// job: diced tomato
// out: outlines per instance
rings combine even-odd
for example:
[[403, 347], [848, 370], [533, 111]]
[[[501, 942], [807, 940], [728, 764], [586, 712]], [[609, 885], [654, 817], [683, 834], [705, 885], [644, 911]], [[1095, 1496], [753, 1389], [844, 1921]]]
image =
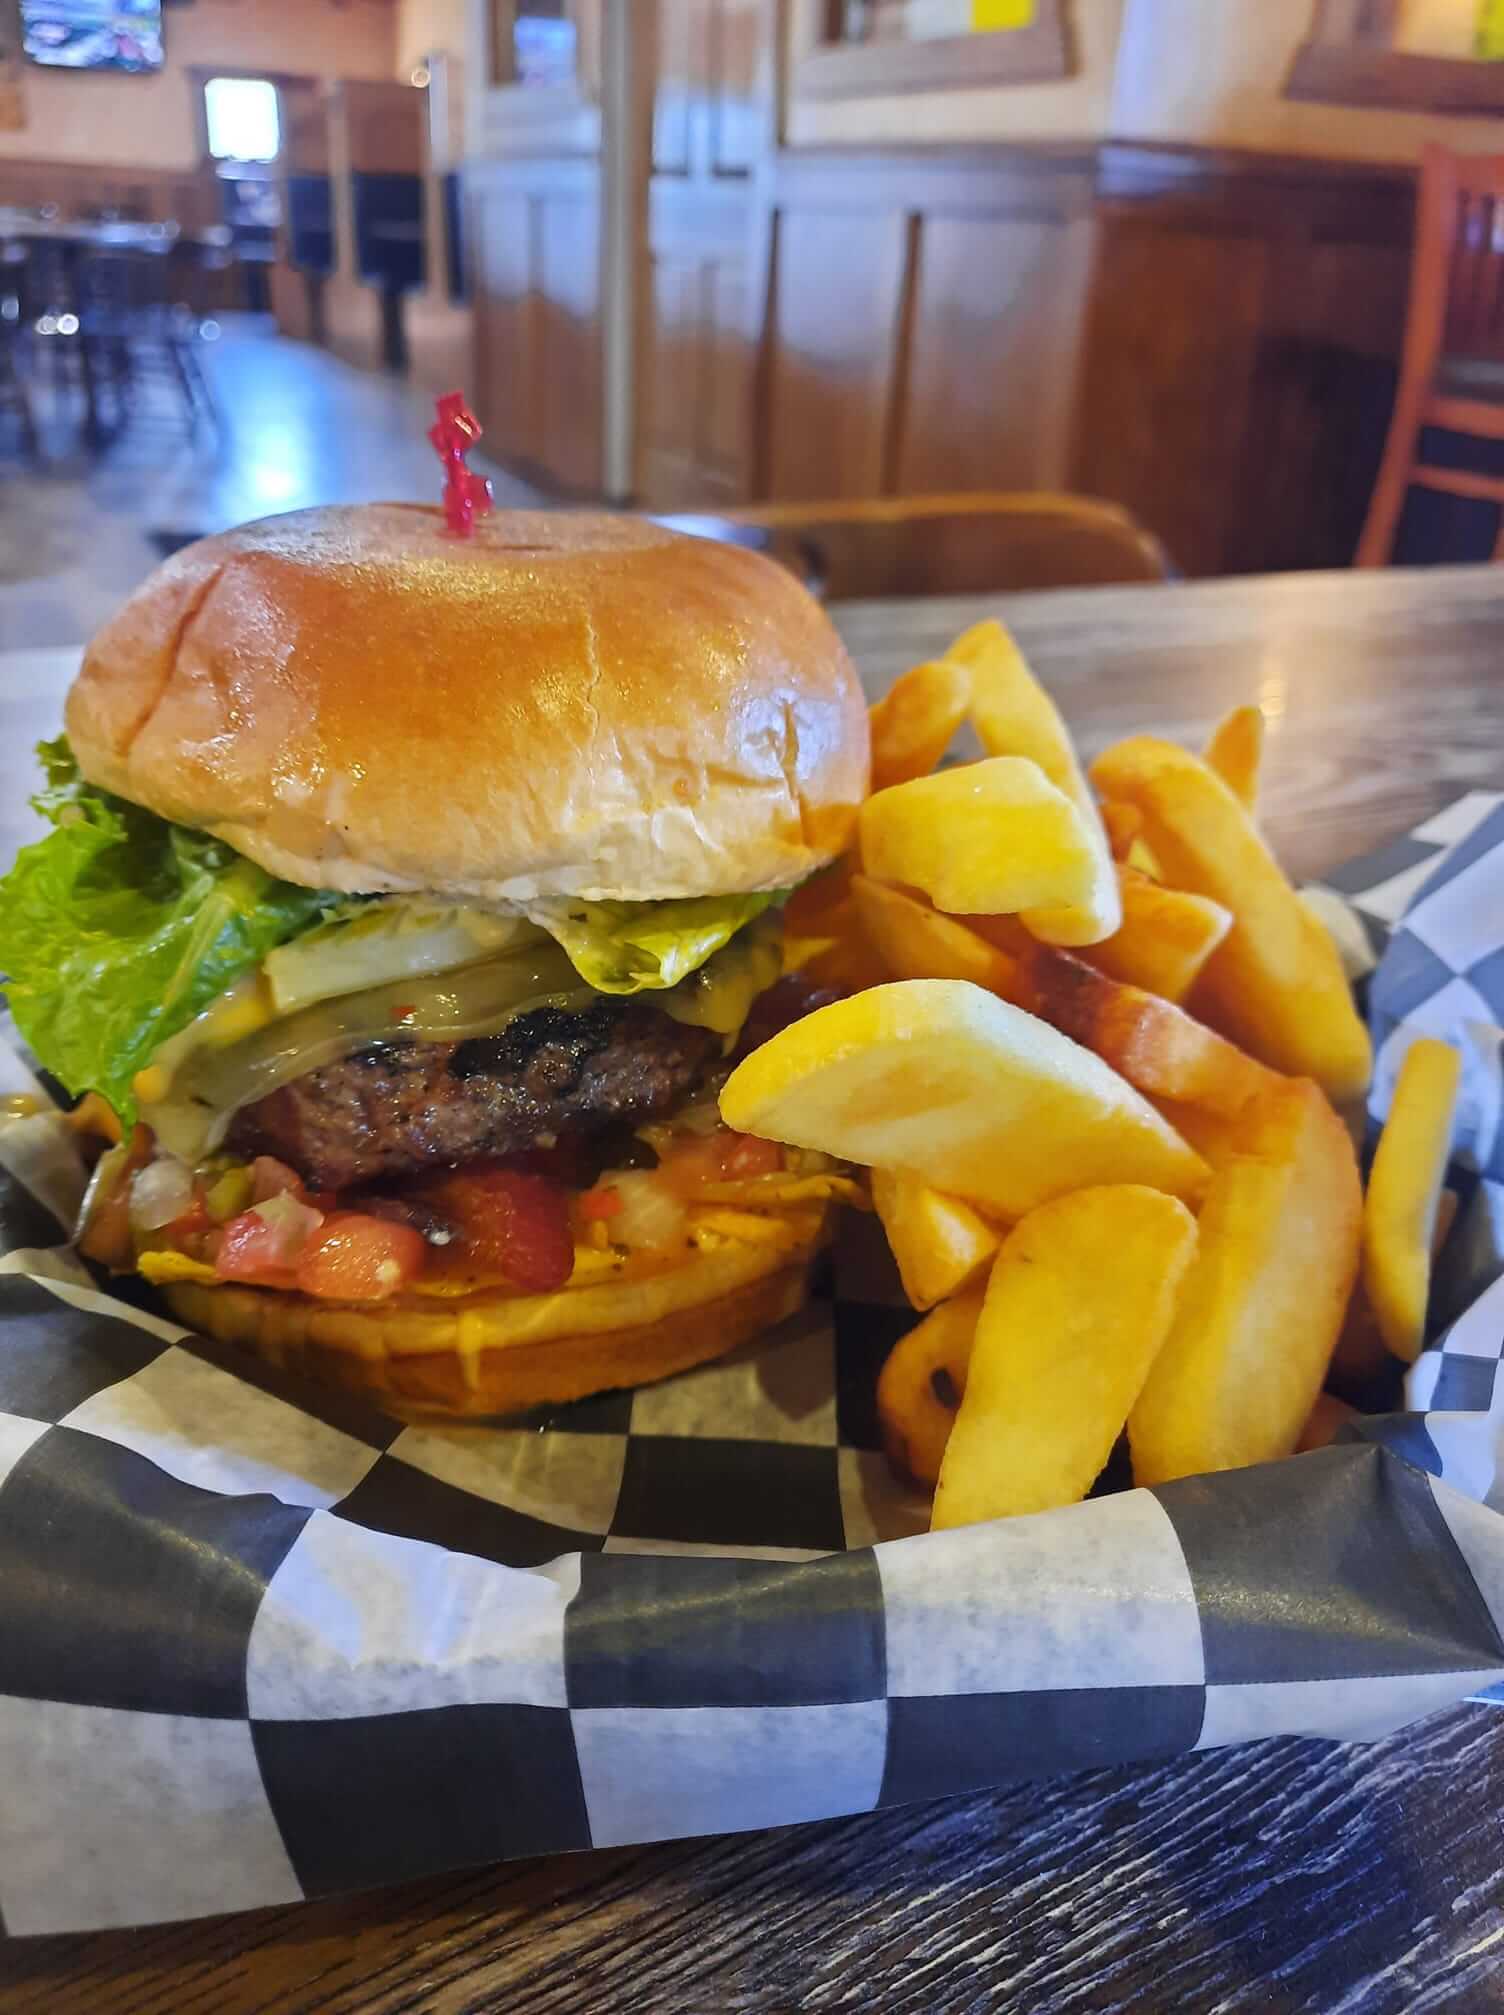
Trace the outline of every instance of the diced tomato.
[[215, 1225], [207, 1209], [202, 1186], [196, 1185], [192, 1203], [163, 1229], [163, 1236], [170, 1247], [194, 1257], [200, 1256], [203, 1238]]
[[697, 1185], [776, 1172], [782, 1165], [782, 1149], [776, 1143], [721, 1127], [708, 1135], [673, 1143], [661, 1165], [664, 1173], [681, 1194], [689, 1194]]
[[456, 1227], [456, 1238], [443, 1250], [446, 1267], [458, 1263], [481, 1270], [493, 1269], [516, 1286], [540, 1293], [563, 1287], [572, 1273], [574, 1249], [567, 1190], [543, 1176], [513, 1168], [495, 1166], [472, 1168], [441, 1178], [423, 1193]]
[[730, 1134], [723, 1148], [721, 1162], [722, 1172], [728, 1179], [758, 1176], [777, 1172], [782, 1166], [782, 1149], [778, 1143], [746, 1134]]
[[328, 1216], [305, 1249], [296, 1269], [296, 1284], [301, 1291], [315, 1296], [358, 1301], [385, 1300], [409, 1285], [423, 1269], [427, 1248], [422, 1235], [409, 1225], [359, 1212], [341, 1211]]
[[251, 1163], [253, 1204], [261, 1204], [282, 1193], [291, 1193], [299, 1202], [309, 1202], [309, 1197], [302, 1179], [294, 1169], [272, 1156], [258, 1154]]
[[295, 1287], [297, 1266], [324, 1221], [322, 1214], [299, 1202], [290, 1192], [284, 1192], [231, 1218], [220, 1231], [213, 1263], [220, 1278], [281, 1287]]
[[588, 1222], [603, 1222], [620, 1214], [624, 1203], [620, 1191], [610, 1184], [603, 1184], [581, 1194], [576, 1201], [581, 1218]]

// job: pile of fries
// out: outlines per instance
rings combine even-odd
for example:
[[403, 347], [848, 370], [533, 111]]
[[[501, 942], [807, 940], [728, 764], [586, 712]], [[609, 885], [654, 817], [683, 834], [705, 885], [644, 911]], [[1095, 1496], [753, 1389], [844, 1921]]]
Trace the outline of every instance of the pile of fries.
[[[870, 1189], [910, 1301], [926, 1314], [886, 1361], [877, 1398], [891, 1461], [933, 1491], [935, 1528], [1060, 1506], [1086, 1496], [1124, 1432], [1140, 1484], [1276, 1459], [1330, 1437], [1346, 1410], [1324, 1391], [1334, 1354], [1350, 1378], [1419, 1351], [1460, 1067], [1454, 1049], [1425, 1038], [1408, 1050], [1365, 1197], [1353, 1144], [1373, 1059], [1334, 942], [1275, 862], [1256, 824], [1263, 719], [1252, 706], [1231, 713], [1200, 757], [1150, 736], [1120, 741], [1084, 772], [1057, 710], [1003, 627], [987, 621], [902, 678], [873, 712], [874, 780], [854, 851], [789, 903], [790, 961], [847, 993], [753, 1051], [728, 1079], [720, 1104], [728, 1125], [869, 1169]], [[968, 718], [985, 755], [937, 769]]]

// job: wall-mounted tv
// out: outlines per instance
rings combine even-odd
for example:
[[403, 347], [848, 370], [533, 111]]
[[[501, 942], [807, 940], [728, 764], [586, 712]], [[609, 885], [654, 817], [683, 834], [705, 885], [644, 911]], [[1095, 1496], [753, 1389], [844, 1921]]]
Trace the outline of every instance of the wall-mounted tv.
[[36, 64], [82, 70], [109, 70], [140, 73], [161, 70], [164, 60], [160, 0], [21, 0], [22, 44], [25, 55]]

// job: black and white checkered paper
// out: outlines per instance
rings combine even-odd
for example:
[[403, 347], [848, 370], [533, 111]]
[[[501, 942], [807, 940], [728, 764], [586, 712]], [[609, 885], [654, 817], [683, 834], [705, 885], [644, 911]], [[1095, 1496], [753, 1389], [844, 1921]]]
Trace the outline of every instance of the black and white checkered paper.
[[[129, 1925], [296, 1900], [504, 1857], [772, 1825], [1281, 1733], [1366, 1738], [1504, 1682], [1504, 1394], [1494, 1394], [1504, 1335], [1504, 1037], [1504, 799], [1477, 794], [1312, 896], [1337, 923], [1380, 1039], [1379, 1107], [1411, 1032], [1444, 1033], [1466, 1052], [1461, 1212], [1441, 1286], [1457, 1318], [1412, 1374], [1410, 1414], [1365, 1422], [1359, 1439], [1285, 1463], [1106, 1496], [1058, 1512], [930, 1535], [923, 1501], [894, 1481], [878, 1446], [872, 1391], [884, 1353], [913, 1318], [889, 1284], [870, 1219], [841, 1255], [834, 1295], [747, 1350], [671, 1381], [496, 1428], [407, 1427], [263, 1369], [99, 1288], [57, 1239], [77, 1179], [47, 1118], [0, 1129], [0, 1921], [10, 1935]], [[4, 1051], [0, 1091], [25, 1083], [24, 1064]]]

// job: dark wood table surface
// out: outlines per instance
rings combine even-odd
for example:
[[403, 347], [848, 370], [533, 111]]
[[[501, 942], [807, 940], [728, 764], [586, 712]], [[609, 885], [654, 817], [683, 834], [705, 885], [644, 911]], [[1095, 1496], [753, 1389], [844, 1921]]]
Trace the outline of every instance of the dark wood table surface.
[[[252, 2011], [688, 2010], [879, 2009], [890, 2011], [1301, 2011], [1330, 2015], [1504, 2007], [1504, 1714], [1466, 1705], [1370, 1747], [1281, 1741], [777, 1832], [563, 1857], [439, 1878], [356, 1898], [137, 1932], [22, 1941], [0, 1949], [0, 2008], [60, 2015], [252, 2015]], [[872, 691], [985, 612], [1007, 615], [1089, 751], [1133, 728], [1198, 739], [1227, 706], [1256, 698], [1269, 718], [1266, 825], [1294, 873], [1311, 876], [1398, 833], [1471, 787], [1504, 786], [1504, 568], [1264, 579], [975, 600], [851, 605], [836, 614]], [[0, 665], [0, 767], [50, 702], [17, 657]]]

